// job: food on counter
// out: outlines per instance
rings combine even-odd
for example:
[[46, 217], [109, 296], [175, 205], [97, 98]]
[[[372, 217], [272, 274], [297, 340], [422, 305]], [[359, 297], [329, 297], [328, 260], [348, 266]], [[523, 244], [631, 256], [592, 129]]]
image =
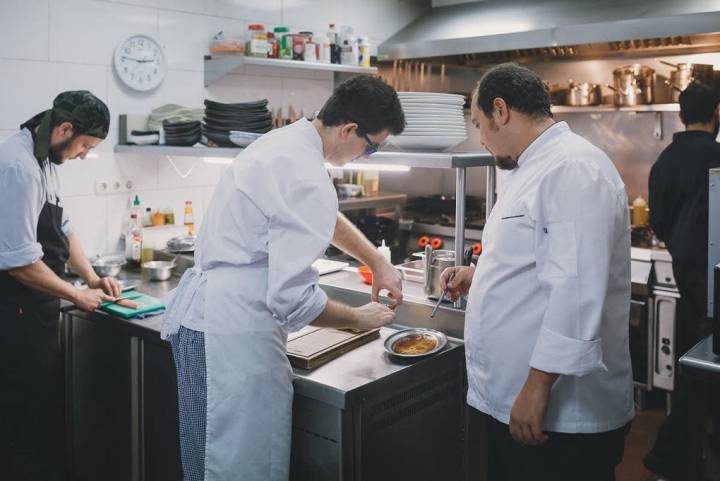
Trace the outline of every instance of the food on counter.
[[420, 355], [425, 354], [436, 348], [438, 342], [436, 338], [432, 336], [424, 334], [416, 334], [414, 335], [410, 335], [405, 337], [393, 344], [392, 349], [396, 354], [411, 355]]
[[372, 285], [373, 281], [373, 275], [371, 269], [367, 266], [363, 265], [358, 268], [358, 272], [364, 283], [368, 285]]
[[137, 303], [128, 299], [118, 299], [115, 303], [115, 304], [131, 309], [138, 309], [141, 305]]

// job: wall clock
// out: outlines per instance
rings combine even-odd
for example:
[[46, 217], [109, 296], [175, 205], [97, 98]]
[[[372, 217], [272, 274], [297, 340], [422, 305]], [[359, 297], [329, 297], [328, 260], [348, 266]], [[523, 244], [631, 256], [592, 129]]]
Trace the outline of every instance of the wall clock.
[[120, 80], [128, 87], [137, 91], [147, 91], [157, 88], [164, 79], [166, 72], [166, 66], [164, 54], [162, 48], [157, 41], [146, 35], [135, 35], [126, 39], [117, 46], [114, 56], [114, 68]]

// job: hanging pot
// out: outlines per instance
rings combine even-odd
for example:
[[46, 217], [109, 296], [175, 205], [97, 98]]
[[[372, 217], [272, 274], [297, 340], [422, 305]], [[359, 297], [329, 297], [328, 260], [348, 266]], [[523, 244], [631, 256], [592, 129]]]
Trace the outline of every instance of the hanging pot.
[[640, 64], [631, 64], [619, 67], [613, 71], [614, 85], [606, 85], [614, 91], [614, 104], [617, 106], [634, 106], [642, 104], [652, 104], [654, 96], [655, 71], [651, 68]]

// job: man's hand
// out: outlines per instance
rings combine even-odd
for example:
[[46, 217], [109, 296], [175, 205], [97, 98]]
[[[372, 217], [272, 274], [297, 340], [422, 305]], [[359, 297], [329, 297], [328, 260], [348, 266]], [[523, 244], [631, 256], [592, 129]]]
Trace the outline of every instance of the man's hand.
[[106, 295], [101, 289], [76, 289], [75, 295], [73, 297], [72, 302], [80, 309], [89, 312], [91, 312], [99, 308], [102, 303], [106, 301], [113, 301], [117, 298]]
[[117, 298], [121, 297], [121, 289], [116, 279], [112, 277], [96, 277], [87, 282], [89, 289], [101, 289], [105, 293], [110, 296]]
[[371, 303], [358, 307], [354, 308], [356, 316], [356, 322], [354, 327], [361, 330], [368, 330], [388, 325], [394, 320], [395, 314], [391, 309], [377, 302], [371, 302]]
[[[440, 280], [441, 289], [446, 291], [446, 296], [452, 301], [457, 300], [460, 296], [468, 294], [472, 281], [475, 270], [475, 266], [469, 266], [467, 267], [450, 267], [445, 269], [441, 275]], [[449, 280], [451, 275], [455, 274], [451, 281]]]
[[551, 388], [558, 375], [544, 372], [531, 368], [527, 379], [522, 389], [514, 402], [511, 412], [509, 429], [514, 440], [520, 445], [538, 445], [544, 443], [549, 437], [542, 431], [542, 427], [549, 401]]
[[373, 274], [373, 281], [371, 299], [372, 302], [379, 302], [379, 295], [381, 290], [388, 290], [387, 296], [394, 302], [389, 306], [394, 309], [402, 303], [403, 298], [402, 289], [402, 276], [398, 270], [383, 258], [374, 265], [370, 266]]

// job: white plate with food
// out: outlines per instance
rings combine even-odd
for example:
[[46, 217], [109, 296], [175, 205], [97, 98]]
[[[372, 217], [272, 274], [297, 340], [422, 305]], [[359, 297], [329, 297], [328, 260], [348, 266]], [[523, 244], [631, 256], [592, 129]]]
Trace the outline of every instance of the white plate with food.
[[434, 329], [418, 328], [412, 328], [399, 331], [386, 338], [384, 342], [384, 350], [391, 356], [406, 359], [420, 358], [434, 354], [442, 350], [447, 345], [447, 336], [443, 333]]

